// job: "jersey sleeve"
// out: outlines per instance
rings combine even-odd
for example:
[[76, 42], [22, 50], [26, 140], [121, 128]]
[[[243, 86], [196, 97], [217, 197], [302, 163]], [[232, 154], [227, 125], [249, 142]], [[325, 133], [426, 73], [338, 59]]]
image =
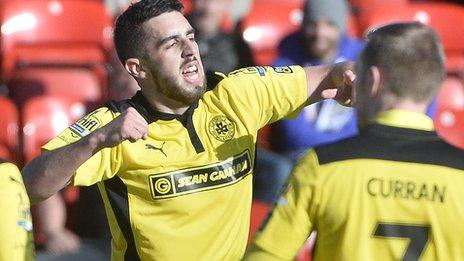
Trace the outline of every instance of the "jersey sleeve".
[[[121, 164], [121, 146], [119, 145], [111, 148], [105, 148], [97, 152], [89, 159], [78, 168], [69, 185], [80, 186], [88, 186], [113, 177], [118, 170]], [[45, 151], [50, 151], [67, 145], [75, 142], [79, 140], [97, 129], [102, 127], [114, 119], [117, 115], [106, 107], [102, 107], [85, 116], [59, 134], [59, 135], [50, 141], [41, 148]]]
[[315, 215], [318, 202], [316, 173], [317, 159], [315, 153], [311, 151], [300, 159], [293, 171], [289, 179], [287, 186], [264, 224], [254, 238], [252, 247], [248, 251], [245, 260], [293, 260], [296, 255], [311, 233], [315, 222]]
[[287, 116], [292, 113], [296, 114], [306, 103], [308, 95], [306, 75], [304, 69], [299, 66], [273, 67], [262, 67], [259, 66], [240, 69], [229, 74], [227, 78], [227, 93], [232, 95], [223, 98], [232, 106], [235, 106], [237, 110], [242, 110], [251, 118], [250, 121], [256, 123], [258, 129], [268, 124], [276, 121]]
[[10, 163], [2, 163], [0, 166], [0, 207], [2, 214], [2, 222], [0, 222], [0, 260], [34, 260], [34, 247], [32, 231], [32, 220], [29, 208], [29, 200], [20, 173], [16, 166]]

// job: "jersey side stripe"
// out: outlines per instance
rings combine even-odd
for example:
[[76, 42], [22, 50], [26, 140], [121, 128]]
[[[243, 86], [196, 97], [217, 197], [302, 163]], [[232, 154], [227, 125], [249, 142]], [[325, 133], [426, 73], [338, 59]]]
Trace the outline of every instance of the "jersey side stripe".
[[135, 261], [140, 260], [136, 247], [133, 232], [130, 224], [129, 203], [128, 204], [127, 187], [117, 175], [111, 179], [104, 181], [105, 189], [110, 203], [116, 218], [118, 224], [127, 243], [127, 248], [124, 256], [124, 260], [131, 261]]

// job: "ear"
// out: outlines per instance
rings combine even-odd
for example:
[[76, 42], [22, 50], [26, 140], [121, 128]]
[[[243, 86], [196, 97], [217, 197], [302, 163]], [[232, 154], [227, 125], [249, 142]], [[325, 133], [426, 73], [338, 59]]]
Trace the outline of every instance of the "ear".
[[370, 92], [371, 96], [376, 96], [381, 92], [383, 87], [381, 83], [381, 73], [378, 67], [374, 66], [372, 66], [369, 68], [369, 72], [371, 80], [371, 88]]
[[135, 58], [130, 58], [126, 60], [125, 64], [125, 68], [129, 73], [130, 74], [137, 79], [144, 79], [147, 77], [147, 73], [143, 67], [142, 66], [139, 59]]

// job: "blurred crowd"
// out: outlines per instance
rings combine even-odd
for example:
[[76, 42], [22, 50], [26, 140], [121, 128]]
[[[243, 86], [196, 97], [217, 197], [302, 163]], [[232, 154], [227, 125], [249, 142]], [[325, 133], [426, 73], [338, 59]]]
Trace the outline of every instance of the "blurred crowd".
[[[184, 2], [187, 18], [196, 31], [196, 39], [206, 70], [228, 73], [242, 67], [255, 66], [319, 65], [355, 60], [363, 45], [362, 33], [376, 25], [395, 20], [417, 20], [436, 28], [442, 39], [448, 59], [448, 80], [429, 110], [429, 115], [434, 117], [439, 131], [453, 144], [464, 147], [464, 88], [462, 83], [464, 66], [464, 29], [458, 28], [453, 32], [443, 29], [452, 24], [464, 24], [464, 8], [459, 2], [394, 0], [390, 1], [366, 0], [308, 0], [190, 0]], [[3, 117], [1, 131], [0, 156], [13, 161], [21, 166], [40, 152], [40, 146], [68, 125], [94, 108], [110, 100], [129, 99], [139, 88], [137, 84], [121, 65], [111, 45], [111, 32], [106, 31], [116, 16], [131, 3], [127, 0], [90, 1], [89, 6], [69, 11], [65, 1], [36, 0], [46, 3], [36, 9], [55, 14], [71, 12], [91, 21], [84, 25], [73, 25], [74, 18], [61, 19], [82, 32], [82, 40], [75, 35], [62, 35], [65, 42], [59, 43], [59, 36], [50, 34], [51, 51], [47, 49], [47, 41], [25, 28], [31, 23], [60, 30], [63, 25], [41, 25], [41, 20], [34, 22], [21, 9], [21, 4], [27, 5], [26, 0], [2, 1], [2, 48], [11, 48], [2, 52], [2, 79], [4, 83], [0, 89], [0, 104]], [[291, 119], [282, 120], [262, 130], [259, 137], [255, 175], [254, 200], [268, 206], [274, 201], [299, 155], [309, 148], [349, 137], [357, 133], [357, 118], [354, 109], [342, 106], [330, 99], [307, 107]], [[38, 260], [108, 260], [110, 253], [110, 237], [102, 203], [94, 199], [99, 199], [97, 187], [70, 188], [33, 208], [33, 213]], [[92, 35], [96, 29], [104, 36], [98, 44]], [[26, 22], [8, 27], [19, 16]], [[262, 217], [256, 216], [251, 225], [256, 228]], [[450, 97], [462, 100], [449, 104]], [[94, 15], [102, 15], [97, 22]], [[443, 16], [448, 24], [443, 25]], [[85, 13], [92, 8], [95, 12]], [[46, 21], [56, 21], [51, 17]], [[34, 36], [39, 40], [34, 44]]]

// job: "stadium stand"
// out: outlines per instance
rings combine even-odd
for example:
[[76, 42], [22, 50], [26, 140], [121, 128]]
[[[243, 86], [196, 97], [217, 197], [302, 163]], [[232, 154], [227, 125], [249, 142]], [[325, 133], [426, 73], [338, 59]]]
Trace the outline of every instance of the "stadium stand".
[[[263, 0], [255, 0], [249, 15], [245, 17], [242, 23], [242, 32], [244, 39], [249, 45], [253, 53], [255, 63], [259, 65], [266, 65], [271, 64], [276, 57], [277, 53], [277, 47], [281, 39], [282, 39], [290, 33], [298, 29], [302, 18], [302, 13], [301, 9], [303, 1], [281, 1], [273, 0], [269, 1]], [[273, 19], [269, 19], [271, 15]]]
[[401, 6], [382, 5], [377, 7], [362, 18], [361, 29], [364, 31], [379, 25], [390, 22], [405, 21], [418, 21], [428, 25], [436, 30], [440, 36], [447, 56], [447, 68], [448, 72], [457, 73], [462, 73], [464, 70], [464, 28], [455, 25], [464, 24], [464, 7], [453, 3], [437, 2], [427, 2], [425, 3], [413, 3]]
[[42, 95], [55, 95], [65, 97], [73, 97], [74, 100], [79, 101], [85, 104], [90, 108], [95, 104], [99, 102], [103, 96], [104, 91], [97, 76], [90, 70], [80, 67], [74, 68], [64, 67], [42, 68], [28, 68], [17, 70], [12, 76], [7, 85], [9, 89], [10, 96], [21, 106], [31, 97]]
[[2, 25], [1, 30], [2, 78], [5, 82], [14, 75], [18, 69], [56, 66], [75, 67], [83, 67], [94, 71], [101, 81], [103, 87], [106, 83], [106, 75], [105, 66], [109, 52], [112, 47], [112, 19], [107, 12], [102, 2], [98, 1], [68, 0], [64, 1], [50, 0], [40, 0], [34, 1], [19, 0], [1, 2], [0, 17]]

